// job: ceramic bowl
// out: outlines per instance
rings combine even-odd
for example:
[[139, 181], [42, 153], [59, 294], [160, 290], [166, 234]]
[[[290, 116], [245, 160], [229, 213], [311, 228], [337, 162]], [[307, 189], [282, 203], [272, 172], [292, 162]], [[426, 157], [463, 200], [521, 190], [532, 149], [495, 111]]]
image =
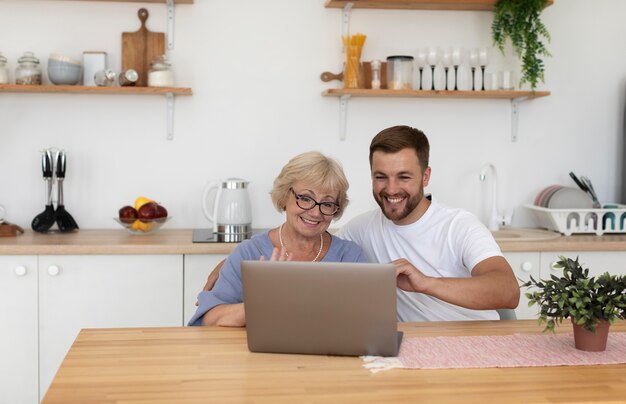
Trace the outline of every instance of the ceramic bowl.
[[117, 218], [112, 218], [123, 227], [130, 233], [136, 235], [142, 235], [153, 234], [157, 232], [165, 223], [171, 219], [171, 216], [166, 218], [149, 220], [143, 219], [141, 220], [137, 219], [131, 222], [124, 222]]
[[67, 57], [60, 55], [53, 54], [49, 56], [47, 70], [49, 79], [53, 84], [62, 85], [73, 85], [78, 84], [82, 77], [82, 66], [79, 62]]

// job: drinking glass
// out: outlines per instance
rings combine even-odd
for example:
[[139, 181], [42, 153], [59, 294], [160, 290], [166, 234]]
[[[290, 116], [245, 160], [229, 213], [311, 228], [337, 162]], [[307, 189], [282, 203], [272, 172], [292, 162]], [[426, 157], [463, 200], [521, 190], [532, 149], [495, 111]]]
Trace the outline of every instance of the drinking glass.
[[480, 63], [479, 56], [479, 52], [477, 49], [473, 49], [470, 51], [469, 58], [469, 63], [471, 68], [472, 78], [472, 91], [475, 91], [475, 73], [477, 66], [478, 68]]
[[456, 47], [452, 49], [452, 53], [451, 57], [455, 75], [454, 80], [454, 90], [457, 91], [458, 89], [458, 69], [460, 65], [462, 62], [463, 57], [462, 53], [462, 48], [461, 48]]
[[442, 59], [442, 63], [444, 67], [445, 77], [445, 89], [447, 92], [448, 88], [448, 75], [449, 69], [452, 65], [452, 51], [451, 49], [447, 49], [443, 51]]
[[423, 90], [422, 82], [423, 72], [424, 67], [427, 65], [427, 51], [424, 49], [419, 49], [417, 52], [416, 59], [416, 63], [418, 67], [419, 71], [419, 90]]
[[431, 90], [435, 91], [435, 68], [437, 64], [438, 64], [441, 57], [441, 51], [437, 48], [429, 48], [427, 56], [427, 62], [429, 66], [430, 64], [432, 77], [431, 80]]
[[488, 49], [486, 48], [483, 48], [479, 49], [479, 62], [481, 70], [482, 76], [482, 82], [481, 87], [482, 85], [481, 91], [485, 91], [485, 84], [484, 86], [485, 78], [485, 70], [486, 66], [488, 63], [488, 56], [489, 58]]

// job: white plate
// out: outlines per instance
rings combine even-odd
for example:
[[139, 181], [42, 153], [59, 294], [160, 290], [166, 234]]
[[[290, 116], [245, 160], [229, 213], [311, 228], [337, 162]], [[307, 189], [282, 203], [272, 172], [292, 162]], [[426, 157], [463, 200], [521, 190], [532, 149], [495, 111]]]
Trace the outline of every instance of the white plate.
[[585, 192], [577, 188], [568, 187], [564, 187], [558, 190], [550, 197], [547, 207], [553, 209], [589, 209], [593, 208], [593, 201]]

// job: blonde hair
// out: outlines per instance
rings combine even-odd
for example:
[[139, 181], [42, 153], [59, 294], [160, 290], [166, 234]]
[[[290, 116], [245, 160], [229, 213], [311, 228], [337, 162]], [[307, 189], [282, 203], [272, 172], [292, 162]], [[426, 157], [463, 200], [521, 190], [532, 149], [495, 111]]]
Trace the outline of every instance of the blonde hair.
[[294, 157], [284, 166], [279, 174], [274, 181], [272, 190], [270, 193], [272, 201], [276, 209], [282, 213], [286, 208], [286, 202], [292, 187], [296, 182], [302, 182], [307, 184], [307, 186], [316, 187], [333, 192], [337, 192], [337, 198], [335, 202], [339, 205], [339, 210], [332, 216], [335, 220], [340, 218], [349, 202], [347, 191], [349, 187], [348, 181], [339, 162], [334, 159], [325, 156], [321, 153], [316, 151], [311, 151], [300, 154]]

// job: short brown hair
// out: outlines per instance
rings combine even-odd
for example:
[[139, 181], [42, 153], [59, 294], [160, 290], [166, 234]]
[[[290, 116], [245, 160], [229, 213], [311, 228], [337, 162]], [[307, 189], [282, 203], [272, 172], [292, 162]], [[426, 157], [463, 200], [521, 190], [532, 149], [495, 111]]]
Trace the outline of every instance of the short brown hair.
[[369, 155], [370, 169], [372, 165], [373, 152], [377, 151], [381, 151], [385, 153], [395, 153], [407, 148], [415, 149], [422, 170], [425, 170], [429, 164], [429, 142], [426, 136], [421, 130], [407, 126], [395, 126], [383, 130], [376, 135], [371, 141]]
[[349, 184], [342, 167], [339, 162], [316, 151], [311, 151], [295, 156], [284, 166], [279, 174], [274, 181], [272, 190], [270, 193], [272, 201], [275, 207], [279, 212], [284, 212], [287, 199], [294, 183], [301, 182], [305, 183], [309, 186], [318, 187], [326, 191], [337, 192], [337, 198], [335, 201], [339, 206], [339, 210], [332, 216], [336, 220], [340, 218], [349, 202], [347, 194]]

